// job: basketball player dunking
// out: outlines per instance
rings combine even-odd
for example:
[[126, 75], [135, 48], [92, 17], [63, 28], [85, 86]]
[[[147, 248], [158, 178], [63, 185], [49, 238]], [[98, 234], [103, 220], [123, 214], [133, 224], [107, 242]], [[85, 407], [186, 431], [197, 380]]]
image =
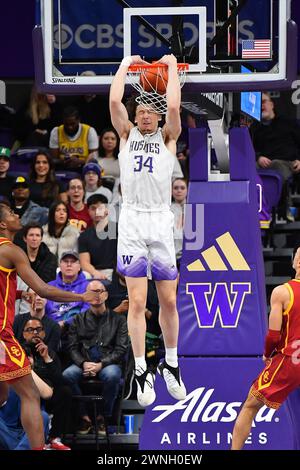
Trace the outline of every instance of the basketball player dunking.
[[166, 123], [162, 129], [157, 126], [162, 117], [151, 107], [135, 103], [135, 126], [129, 119], [128, 113], [122, 101], [128, 67], [133, 64], [147, 64], [138, 56], [124, 58], [113, 80], [110, 91], [110, 109], [112, 122], [120, 137], [120, 150], [119, 159], [123, 202], [119, 221], [118, 256], [118, 269], [126, 278], [129, 300], [128, 327], [135, 359], [135, 377], [137, 384], [137, 397], [141, 406], [147, 406], [153, 403], [156, 397], [154, 389], [154, 376], [147, 368], [145, 357], [145, 337], [146, 329], [145, 312], [147, 292], [147, 276], [150, 272], [156, 284], [160, 307], [159, 321], [163, 335], [166, 351], [166, 358], [158, 367], [158, 371], [165, 380], [169, 392], [176, 400], [185, 399], [186, 390], [181, 378], [178, 365], [177, 346], [179, 325], [178, 314], [176, 307], [176, 285], [177, 273], [173, 234], [173, 215], [170, 210], [171, 200], [171, 181], [176, 152], [176, 143], [181, 131], [180, 112], [181, 90], [177, 72], [177, 61], [173, 55], [165, 55], [158, 62], [168, 65], [168, 82], [166, 90], [167, 111], [166, 116]]
[[66, 302], [79, 301], [88, 302], [99, 299], [99, 293], [89, 292], [82, 294], [75, 294], [55, 288], [44, 283], [31, 268], [27, 257], [21, 249], [12, 243], [13, 236], [21, 227], [19, 217], [5, 203], [0, 203], [0, 406], [6, 401], [8, 389], [7, 384], [11, 386], [19, 396], [21, 400], [21, 419], [22, 425], [27, 435], [32, 449], [39, 450], [44, 449], [44, 438], [43, 423], [40, 408], [39, 393], [32, 379], [30, 363], [21, 347], [13, 335], [14, 306], [16, 298], [16, 272], [32, 290], [42, 297], [58, 301]]

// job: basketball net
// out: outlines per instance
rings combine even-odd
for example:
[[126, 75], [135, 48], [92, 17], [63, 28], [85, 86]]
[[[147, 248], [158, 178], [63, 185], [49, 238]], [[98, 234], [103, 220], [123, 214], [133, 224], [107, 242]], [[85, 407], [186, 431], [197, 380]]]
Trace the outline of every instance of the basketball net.
[[[163, 82], [165, 90], [167, 86], [167, 81], [165, 78], [164, 73], [168, 66], [164, 64], [152, 63], [154, 64], [137, 64], [131, 65], [128, 69], [128, 76], [130, 84], [137, 90], [139, 94], [136, 98], [137, 103], [148, 109], [153, 110], [159, 114], [166, 114], [167, 110], [166, 92], [164, 93], [159, 93], [158, 89]], [[181, 88], [184, 85], [186, 77], [186, 70], [188, 70], [188, 64], [182, 63], [177, 65], [178, 75]], [[147, 72], [151, 71], [154, 67], [157, 74], [157, 78], [156, 82], [149, 81], [147, 77]], [[142, 83], [146, 84], [149, 91], [147, 91], [143, 88]]]

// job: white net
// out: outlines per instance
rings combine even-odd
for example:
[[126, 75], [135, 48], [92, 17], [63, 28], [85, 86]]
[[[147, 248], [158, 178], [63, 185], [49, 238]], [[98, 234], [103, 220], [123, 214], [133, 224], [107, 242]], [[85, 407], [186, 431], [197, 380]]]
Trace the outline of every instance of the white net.
[[[149, 109], [154, 110], [159, 114], [164, 114], [167, 112], [166, 91], [168, 80], [167, 71], [167, 67], [163, 66], [158, 66], [158, 64], [153, 64], [153, 66], [142, 66], [136, 65], [129, 67], [128, 73], [128, 77], [131, 85], [138, 91], [139, 95], [136, 99], [137, 103], [140, 104]], [[188, 64], [178, 64], [178, 75], [181, 88], [184, 85], [186, 77], [186, 71], [188, 68]]]

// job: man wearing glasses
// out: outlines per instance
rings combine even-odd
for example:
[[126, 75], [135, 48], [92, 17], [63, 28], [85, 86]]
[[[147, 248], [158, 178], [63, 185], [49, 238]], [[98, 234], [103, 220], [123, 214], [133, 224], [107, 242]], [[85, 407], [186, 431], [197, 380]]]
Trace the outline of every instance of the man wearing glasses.
[[61, 438], [65, 430], [66, 423], [68, 422], [70, 410], [72, 393], [69, 387], [64, 384], [60, 362], [55, 352], [50, 350], [45, 342], [45, 332], [44, 327], [40, 319], [36, 317], [32, 317], [24, 324], [23, 334], [24, 342], [22, 344], [29, 358], [32, 368], [37, 375], [53, 389], [53, 394], [51, 398], [44, 403], [47, 411], [53, 414], [52, 423], [49, 436], [49, 445], [51, 449], [58, 450], [71, 450], [66, 446], [61, 442]]

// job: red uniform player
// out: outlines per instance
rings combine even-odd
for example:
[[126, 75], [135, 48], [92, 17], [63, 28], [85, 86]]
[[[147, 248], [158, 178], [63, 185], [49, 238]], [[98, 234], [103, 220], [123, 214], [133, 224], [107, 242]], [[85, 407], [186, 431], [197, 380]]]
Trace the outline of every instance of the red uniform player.
[[28, 437], [32, 449], [42, 449], [44, 445], [44, 439], [43, 424], [40, 409], [39, 393], [33, 381], [30, 366], [23, 350], [13, 335], [12, 325], [14, 317], [14, 305], [16, 298], [16, 272], [32, 290], [42, 297], [63, 302], [81, 301], [85, 302], [98, 301], [99, 294], [91, 291], [81, 294], [75, 294], [71, 292], [66, 292], [44, 283], [31, 268], [27, 257], [21, 249], [12, 243], [13, 235], [22, 228], [18, 217], [7, 204], [0, 203], [0, 407], [6, 399], [8, 390], [7, 381], [19, 396], [21, 400], [21, 419], [22, 425]]
[[264, 359], [266, 366], [253, 383], [248, 396], [237, 418], [233, 431], [232, 450], [238, 450], [242, 448], [249, 434], [253, 420], [260, 408], [265, 405], [277, 409], [286, 399], [288, 395], [300, 385], [300, 270], [300, 248], [298, 248], [293, 260], [293, 267], [296, 272], [296, 277], [287, 283], [279, 286], [273, 290], [271, 298], [271, 310], [269, 318], [269, 330], [266, 337]]

